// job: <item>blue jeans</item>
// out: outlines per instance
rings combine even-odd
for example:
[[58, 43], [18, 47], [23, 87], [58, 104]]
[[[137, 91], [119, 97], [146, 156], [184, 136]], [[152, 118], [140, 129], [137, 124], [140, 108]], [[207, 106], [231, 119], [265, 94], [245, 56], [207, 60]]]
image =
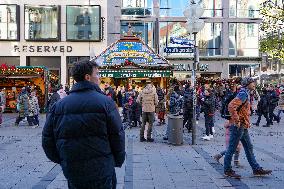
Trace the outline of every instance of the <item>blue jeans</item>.
[[241, 141], [246, 155], [248, 161], [250, 165], [253, 170], [258, 170], [260, 167], [255, 158], [253, 151], [253, 145], [252, 145], [248, 131], [248, 129], [243, 128], [243, 126], [242, 125], [239, 129], [237, 126], [233, 125], [230, 128], [230, 136], [229, 145], [226, 152], [224, 160], [224, 170], [225, 172], [231, 170], [232, 168], [231, 163], [232, 157], [235, 152], [238, 145], [239, 141]]
[[213, 135], [212, 127], [214, 127], [213, 116], [205, 115], [205, 124], [206, 134], [207, 136], [212, 135]]

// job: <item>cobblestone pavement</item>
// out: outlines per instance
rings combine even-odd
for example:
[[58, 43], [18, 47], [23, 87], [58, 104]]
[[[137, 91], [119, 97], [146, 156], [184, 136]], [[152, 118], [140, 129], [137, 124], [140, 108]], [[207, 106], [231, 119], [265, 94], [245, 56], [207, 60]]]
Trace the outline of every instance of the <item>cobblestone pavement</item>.
[[[224, 120], [217, 118], [215, 127], [216, 133], [213, 140], [209, 141], [203, 141], [200, 139], [204, 131], [203, 117], [199, 122], [198, 127], [198, 144], [195, 146], [190, 145], [191, 139], [191, 134], [185, 133], [184, 137], [184, 145], [180, 146], [173, 146], [168, 144], [162, 140], [166, 127], [155, 125], [154, 130], [155, 143], [139, 143], [139, 128], [126, 129], [127, 138], [126, 142], [127, 158], [122, 168], [117, 169], [118, 184], [117, 188], [133, 189], [173, 189], [194, 188], [199, 189], [236, 188], [279, 189], [284, 187], [284, 143], [283, 139], [284, 131], [284, 122], [283, 120], [278, 124], [274, 124], [271, 128], [259, 127], [251, 127], [250, 133], [257, 161], [265, 168], [273, 169], [273, 174], [266, 177], [253, 177], [252, 172], [242, 150], [240, 159], [242, 168], [233, 168], [244, 177], [240, 180], [231, 179], [223, 177], [223, 159], [218, 163], [211, 157], [225, 148], [224, 128], [223, 127]], [[26, 126], [26, 123], [21, 123], [19, 127], [13, 127], [16, 114], [4, 114], [4, 122], [0, 128], [0, 189], [16, 188], [23, 189], [27, 189], [31, 188], [36, 189], [46, 188], [51, 189], [60, 189], [67, 188], [67, 183], [59, 165], [54, 164], [47, 159], [41, 147], [41, 137], [42, 127], [34, 128]], [[43, 125], [45, 120], [45, 115], [40, 115], [41, 125]], [[257, 117], [252, 117], [253, 122]]]

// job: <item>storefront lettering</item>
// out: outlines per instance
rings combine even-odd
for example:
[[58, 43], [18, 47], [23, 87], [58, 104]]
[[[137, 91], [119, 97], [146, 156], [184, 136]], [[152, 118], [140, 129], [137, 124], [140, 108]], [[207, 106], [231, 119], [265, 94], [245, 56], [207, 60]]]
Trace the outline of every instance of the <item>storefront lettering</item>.
[[118, 73], [102, 73], [101, 72], [100, 77], [105, 78], [135, 78], [154, 78], [165, 77], [169, 77], [170, 75], [170, 73], [166, 74], [167, 73], [120, 73], [116, 72]]
[[63, 52], [61, 53], [67, 52], [69, 53], [73, 51], [73, 47], [71, 46], [35, 46], [29, 45], [31, 46], [24, 45], [22, 46], [14, 45], [14, 52], [43, 52], [47, 53]]
[[125, 52], [114, 52], [108, 55], [106, 58], [107, 61], [111, 61], [112, 59], [119, 58], [128, 58], [126, 57], [134, 58], [138, 58], [151, 59], [150, 55], [145, 52], [139, 52], [131, 51], [127, 51]]

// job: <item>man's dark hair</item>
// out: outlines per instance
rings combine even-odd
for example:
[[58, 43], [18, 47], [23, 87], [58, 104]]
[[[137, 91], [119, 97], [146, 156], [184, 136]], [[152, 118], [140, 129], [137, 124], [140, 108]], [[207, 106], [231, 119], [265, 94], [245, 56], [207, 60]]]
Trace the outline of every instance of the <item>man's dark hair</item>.
[[73, 68], [72, 71], [72, 75], [75, 81], [77, 82], [84, 81], [85, 79], [85, 75], [87, 74], [91, 75], [93, 72], [93, 68], [98, 68], [98, 65], [93, 61], [88, 60], [90, 59], [84, 59], [75, 63]]

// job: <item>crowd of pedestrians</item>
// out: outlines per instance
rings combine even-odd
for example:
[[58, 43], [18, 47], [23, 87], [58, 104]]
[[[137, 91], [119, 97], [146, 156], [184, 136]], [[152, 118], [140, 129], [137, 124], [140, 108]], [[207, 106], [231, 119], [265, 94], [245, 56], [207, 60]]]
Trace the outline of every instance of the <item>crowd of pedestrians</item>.
[[[69, 188], [94, 188], [98, 187], [115, 188], [116, 182], [114, 167], [120, 167], [124, 161], [125, 152], [124, 139], [124, 127], [123, 122], [130, 127], [140, 127], [140, 142], [154, 142], [153, 129], [156, 118], [159, 126], [166, 125], [166, 115], [183, 116], [183, 126], [188, 133], [192, 132], [192, 120], [194, 113], [198, 121], [203, 112], [205, 123], [204, 121], [205, 134], [201, 139], [207, 141], [214, 139], [215, 131], [214, 127], [216, 116], [221, 116], [224, 120], [226, 148], [213, 157], [218, 161], [224, 156], [224, 174], [229, 177], [238, 178], [242, 177], [232, 169], [231, 162], [234, 155], [234, 166], [240, 167], [239, 156], [243, 148], [254, 175], [261, 176], [266, 175], [272, 172], [261, 167], [256, 160], [248, 131], [252, 125], [259, 126], [262, 115], [266, 120], [264, 127], [270, 127], [281, 120], [281, 115], [284, 111], [284, 86], [268, 84], [256, 89], [256, 81], [249, 77], [225, 83], [199, 83], [195, 89], [190, 82], [183, 83], [173, 80], [168, 88], [164, 89], [154, 85], [149, 78], [144, 88], [134, 87], [130, 88], [121, 86], [117, 88], [113, 87], [106, 83], [100, 89], [98, 66], [91, 61], [85, 60], [75, 64], [73, 71], [73, 76], [77, 83], [69, 90], [64, 90], [62, 86], [53, 89], [52, 93], [49, 97], [46, 105], [47, 119], [43, 131], [43, 147], [48, 159], [61, 164], [64, 174], [68, 181]], [[17, 101], [18, 116], [15, 123], [16, 127], [25, 117], [30, 126], [39, 126], [39, 106], [36, 91], [29, 87], [24, 87], [18, 96]], [[0, 92], [0, 125], [2, 121], [2, 113], [5, 108], [5, 93]], [[254, 114], [258, 116], [257, 121], [252, 124], [249, 117]], [[196, 90], [196, 113], [193, 109]], [[120, 108], [123, 117], [121, 120], [119, 112]], [[144, 135], [147, 126], [147, 135], [145, 139]], [[168, 139], [166, 133], [164, 140]]]

